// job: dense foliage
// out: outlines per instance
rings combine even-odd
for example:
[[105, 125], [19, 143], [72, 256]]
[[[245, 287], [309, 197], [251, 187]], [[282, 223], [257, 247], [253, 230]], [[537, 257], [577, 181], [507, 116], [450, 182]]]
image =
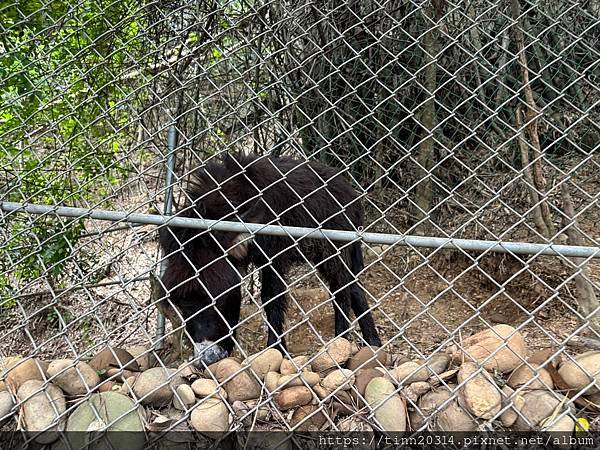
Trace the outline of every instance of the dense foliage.
[[[88, 0], [79, 3], [64, 1], [41, 2], [20, 0], [0, 9], [0, 96], [2, 103], [0, 114], [0, 194], [4, 201], [76, 206], [90, 206], [111, 195], [111, 187], [121, 182], [128, 169], [121, 146], [128, 141], [131, 110], [126, 104], [133, 87], [119, 80], [119, 76], [139, 47], [140, 25], [135, 19], [136, 1], [108, 2]], [[58, 282], [84, 228], [82, 221], [42, 217], [31, 218], [15, 215], [4, 222], [3, 243], [0, 247], [0, 290], [7, 289], [15, 282], [33, 280], [43, 276], [51, 284]], [[82, 260], [86, 258], [83, 251], [75, 256]]]
[[[184, 175], [208, 156], [222, 151], [252, 150], [317, 158], [344, 169], [359, 189], [365, 190], [374, 230], [415, 232], [415, 224], [428, 222], [430, 234], [493, 238], [520, 230], [530, 233], [538, 196], [548, 202], [545, 213], [560, 223], [560, 206], [555, 200], [562, 179], [576, 184], [598, 165], [594, 152], [600, 139], [597, 126], [598, 74], [597, 8], [590, 2], [573, 7], [569, 2], [547, 0], [534, 4], [522, 1], [460, 3], [396, 1], [377, 2], [171, 1], [152, 2], [89, 0], [75, 2], [18, 0], [0, 8], [0, 196], [7, 201], [110, 208], [117, 188], [133, 172], [140, 176], [131, 155], [164, 149], [166, 125], [175, 121], [180, 134], [177, 173]], [[84, 273], [92, 263], [76, 245], [85, 228], [81, 221], [12, 215], [3, 225], [0, 252], [0, 286], [6, 293], [15, 282], [45, 279], [51, 286], [61, 281], [66, 265], [75, 262]], [[526, 92], [531, 92], [539, 112], [534, 136], [523, 132], [531, 123], [518, 123], [530, 110]], [[164, 153], [151, 155], [158, 165], [164, 164]], [[523, 55], [531, 82], [524, 80]], [[543, 169], [548, 181], [534, 178]], [[573, 189], [576, 198], [585, 189]], [[525, 37], [519, 45], [517, 30]]]

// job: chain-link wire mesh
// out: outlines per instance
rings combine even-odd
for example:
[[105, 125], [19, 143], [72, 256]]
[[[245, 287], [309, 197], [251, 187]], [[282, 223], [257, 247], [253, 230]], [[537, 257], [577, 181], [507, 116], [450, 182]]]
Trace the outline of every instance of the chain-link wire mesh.
[[[225, 431], [328, 430], [572, 430], [582, 416], [597, 430], [600, 353], [578, 356], [586, 350], [600, 350], [598, 295], [600, 274], [599, 213], [599, 8], [597, 2], [545, 1], [354, 1], [282, 2], [268, 1], [143, 2], [11, 1], [0, 7], [0, 158], [2, 162], [0, 217], [0, 348], [3, 357], [0, 410], [4, 429], [47, 430], [29, 439], [50, 443], [60, 437], [47, 431], [143, 430], [147, 437], [171, 430]], [[79, 437], [62, 437], [63, 444], [78, 447]]]

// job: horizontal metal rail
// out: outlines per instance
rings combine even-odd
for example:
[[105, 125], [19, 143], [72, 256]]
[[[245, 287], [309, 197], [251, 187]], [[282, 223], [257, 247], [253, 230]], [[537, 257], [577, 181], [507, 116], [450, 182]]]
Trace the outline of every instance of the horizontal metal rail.
[[262, 234], [277, 236], [290, 236], [296, 238], [310, 238], [349, 242], [359, 240], [366, 243], [433, 248], [461, 249], [468, 251], [507, 253], [590, 258], [600, 258], [600, 247], [541, 244], [521, 242], [503, 242], [483, 240], [446, 238], [350, 231], [248, 223], [156, 215], [104, 210], [94, 210], [83, 208], [65, 207], [7, 202], [0, 202], [0, 209], [9, 212], [34, 214], [39, 215], [53, 214], [68, 217], [146, 224], [199, 229], [209, 229], [228, 232]]

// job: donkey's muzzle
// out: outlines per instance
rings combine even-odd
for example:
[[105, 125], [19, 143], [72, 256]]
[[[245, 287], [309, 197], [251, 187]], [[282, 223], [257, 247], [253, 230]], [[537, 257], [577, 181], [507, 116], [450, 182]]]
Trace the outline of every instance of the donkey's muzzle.
[[194, 364], [199, 367], [207, 366], [227, 357], [229, 353], [217, 344], [211, 341], [204, 341], [199, 343], [194, 343]]

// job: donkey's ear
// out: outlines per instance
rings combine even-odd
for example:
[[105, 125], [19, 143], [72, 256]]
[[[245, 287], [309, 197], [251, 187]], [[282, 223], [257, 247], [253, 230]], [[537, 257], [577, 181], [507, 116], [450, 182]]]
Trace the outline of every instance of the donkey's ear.
[[254, 238], [250, 234], [244, 233], [239, 234], [235, 235], [229, 246], [227, 251], [228, 255], [239, 261], [242, 261], [248, 257], [249, 248], [252, 243]]
[[[235, 235], [228, 246], [228, 254], [234, 258], [234, 259], [241, 260], [245, 259], [248, 255], [249, 247], [252, 243], [254, 239], [249, 233], [241, 233], [236, 235]], [[261, 199], [258, 199], [250, 209], [243, 213], [239, 214], [240, 221], [243, 223], [263, 223], [264, 217], [265, 217], [263, 204]]]
[[263, 201], [262, 197], [259, 197], [253, 201], [245, 211], [238, 214], [239, 218], [242, 223], [263, 223], [266, 215], [266, 207]]

